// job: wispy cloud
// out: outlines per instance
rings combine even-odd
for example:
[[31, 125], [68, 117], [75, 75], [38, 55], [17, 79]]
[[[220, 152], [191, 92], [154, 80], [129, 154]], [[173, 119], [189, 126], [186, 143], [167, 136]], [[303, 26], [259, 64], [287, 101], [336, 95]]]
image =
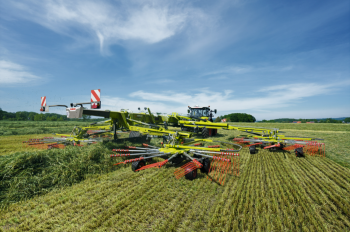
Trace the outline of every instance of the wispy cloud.
[[295, 105], [299, 105], [300, 101], [310, 97], [323, 95], [328, 93], [332, 93], [341, 87], [349, 86], [350, 82], [343, 82], [335, 84], [300, 83], [298, 84], [272, 86], [264, 89], [254, 91], [259, 94], [259, 96], [250, 98], [233, 96], [233, 92], [230, 90], [219, 92], [210, 91], [204, 89], [193, 94], [185, 93], [176, 93], [171, 91], [159, 93], [153, 93], [142, 91], [138, 91], [134, 92], [129, 95], [130, 98], [112, 98], [108, 97], [106, 100], [102, 100], [105, 106], [134, 109], [145, 106], [150, 107], [155, 111], [169, 112], [175, 109], [179, 110], [180, 113], [185, 113], [188, 105], [196, 105], [205, 106], [209, 105], [219, 110], [219, 112], [225, 112], [229, 111], [233, 112], [242, 111], [249, 111], [270, 110]]
[[292, 65], [288, 66], [266, 66], [260, 65], [262, 66], [242, 65], [231, 65], [233, 66], [224, 67], [224, 68], [202, 74], [202, 76], [214, 76], [209, 79], [215, 79], [215, 76], [222, 77], [224, 75], [244, 74], [248, 73], [257, 72], [261, 73], [264, 72], [283, 72], [290, 71], [294, 68]]
[[37, 81], [42, 78], [28, 72], [26, 67], [23, 66], [9, 61], [4, 60], [0, 60], [0, 84], [17, 84], [26, 83], [30, 82]]
[[183, 28], [184, 23], [189, 21], [194, 13], [199, 10], [191, 8], [183, 8], [178, 4], [174, 4], [164, 1], [121, 1], [116, 4], [112, 4], [106, 1], [73, 1], [64, 0], [58, 1], [53, 0], [44, 2], [30, 1], [19, 2], [12, 4], [18, 9], [22, 9], [21, 16], [40, 24], [58, 33], [81, 38], [78, 33], [87, 33], [98, 39], [101, 51], [108, 45], [119, 43], [126, 40], [138, 40], [147, 43], [156, 43], [172, 36]]

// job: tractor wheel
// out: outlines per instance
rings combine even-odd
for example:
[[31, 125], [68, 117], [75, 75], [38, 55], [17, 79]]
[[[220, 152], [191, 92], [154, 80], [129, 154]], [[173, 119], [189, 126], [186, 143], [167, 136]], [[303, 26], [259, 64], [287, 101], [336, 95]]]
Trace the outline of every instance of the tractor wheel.
[[145, 166], [145, 164], [144, 160], [142, 160], [138, 161], [132, 162], [132, 166], [130, 167], [132, 167], [132, 171], [134, 171], [134, 172], [138, 169], [144, 166]]
[[256, 146], [254, 145], [252, 146], [250, 146], [249, 149], [250, 154], [256, 154]]
[[187, 173], [185, 176], [186, 179], [191, 180], [195, 179], [197, 176], [197, 169], [196, 169], [194, 170], [193, 170]]
[[129, 135], [129, 138], [140, 137], [141, 133], [140, 135], [140, 132], [136, 131], [131, 131]]
[[296, 155], [296, 157], [305, 157], [303, 150], [303, 149], [304, 148], [300, 147], [298, 148], [297, 148], [294, 150]]
[[202, 130], [202, 137], [204, 138], [208, 138], [209, 136], [209, 130], [205, 127], [203, 127]]
[[203, 163], [203, 167], [200, 169], [202, 173], [208, 173], [210, 168], [210, 160], [207, 158], [204, 159], [202, 165]]

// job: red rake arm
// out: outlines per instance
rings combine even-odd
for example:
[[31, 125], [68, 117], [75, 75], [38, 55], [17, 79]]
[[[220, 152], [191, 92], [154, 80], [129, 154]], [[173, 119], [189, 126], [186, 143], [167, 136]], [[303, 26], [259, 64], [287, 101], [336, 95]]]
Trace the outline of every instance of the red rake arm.
[[144, 157], [139, 157], [141, 158], [130, 159], [132, 160], [126, 160], [122, 162], [120, 162], [116, 164], [113, 165], [115, 165], [124, 164], [133, 162], [137, 161], [144, 160]]

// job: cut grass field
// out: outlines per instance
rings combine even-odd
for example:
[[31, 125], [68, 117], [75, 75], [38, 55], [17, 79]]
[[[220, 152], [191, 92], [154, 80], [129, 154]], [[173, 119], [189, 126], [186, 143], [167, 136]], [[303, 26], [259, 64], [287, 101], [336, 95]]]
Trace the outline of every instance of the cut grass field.
[[[192, 181], [175, 179], [173, 173], [176, 167], [169, 165], [160, 169], [149, 169], [135, 173], [131, 171], [130, 165], [126, 165], [102, 174], [90, 175], [80, 182], [72, 185], [54, 188], [47, 194], [38, 196], [24, 202], [16, 202], [0, 212], [0, 230], [19, 231], [31, 230], [38, 231], [52, 230], [63, 231], [230, 231], [257, 231], [350, 231], [350, 174], [348, 158], [349, 150], [350, 139], [348, 127], [334, 129], [343, 133], [332, 133], [332, 125], [328, 125], [318, 131], [312, 127], [294, 128], [282, 128], [282, 124], [258, 125], [268, 127], [278, 127], [289, 133], [288, 129], [293, 130], [293, 135], [308, 136], [314, 134], [326, 140], [326, 158], [316, 157], [297, 158], [293, 153], [272, 153], [260, 149], [258, 154], [250, 155], [246, 147], [240, 153], [240, 177], [228, 176], [224, 186], [208, 181], [205, 174], [200, 173], [198, 178]], [[104, 156], [108, 156], [106, 145], [92, 145], [91, 147], [73, 148], [74, 152], [84, 154], [97, 149], [93, 146], [100, 146]], [[217, 140], [230, 141], [239, 133], [230, 131], [220, 131]], [[336, 163], [337, 159], [342, 162], [342, 166]], [[334, 134], [343, 136], [334, 139]], [[18, 153], [6, 156], [22, 155]], [[338, 155], [334, 154], [339, 147]]]

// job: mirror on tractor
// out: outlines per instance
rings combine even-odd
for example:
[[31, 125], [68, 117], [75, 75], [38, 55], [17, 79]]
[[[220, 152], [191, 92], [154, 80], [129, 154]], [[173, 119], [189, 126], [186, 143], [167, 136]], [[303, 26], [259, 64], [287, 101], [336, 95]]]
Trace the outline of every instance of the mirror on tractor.
[[215, 108], [214, 113], [217, 114], [217, 109], [216, 110]]
[[187, 113], [190, 113], [190, 109], [186, 110], [189, 112]]

